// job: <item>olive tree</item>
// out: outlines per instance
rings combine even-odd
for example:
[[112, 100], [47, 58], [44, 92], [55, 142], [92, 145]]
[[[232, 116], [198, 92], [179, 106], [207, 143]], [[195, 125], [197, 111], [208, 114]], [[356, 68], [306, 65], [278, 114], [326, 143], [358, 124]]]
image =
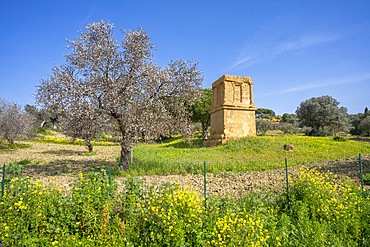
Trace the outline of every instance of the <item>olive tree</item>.
[[202, 82], [201, 72], [197, 69], [197, 63], [186, 62], [181, 60], [171, 62], [165, 67], [160, 67], [153, 63], [153, 53], [154, 45], [150, 43], [147, 33], [142, 29], [130, 31], [123, 31], [123, 37], [120, 43], [114, 37], [115, 28], [111, 23], [102, 21], [86, 25], [86, 32], [80, 32], [80, 36], [76, 41], [69, 40], [69, 48], [73, 51], [66, 56], [66, 63], [59, 67], [54, 67], [50, 77], [41, 81], [36, 93], [37, 102], [45, 106], [56, 105], [63, 111], [78, 111], [80, 102], [88, 104], [88, 110], [107, 118], [120, 134], [121, 151], [119, 169], [128, 169], [129, 165], [132, 144], [143, 135], [165, 134], [178, 128], [183, 128], [185, 124], [190, 123], [188, 114], [188, 110], [197, 98]]
[[208, 132], [208, 128], [210, 125], [210, 114], [212, 107], [212, 89], [208, 88], [206, 88], [202, 90], [202, 91], [200, 99], [194, 104], [191, 110], [192, 113], [191, 118], [193, 122], [200, 122], [202, 127], [202, 138], [204, 141], [207, 137]]
[[285, 113], [282, 115], [282, 119], [284, 123], [297, 124], [298, 124], [298, 119], [296, 114]]
[[269, 119], [273, 118], [277, 115], [275, 113], [272, 109], [262, 108], [257, 108], [256, 113], [255, 111], [256, 117], [256, 118], [260, 118]]
[[20, 138], [27, 138], [33, 136], [35, 132], [34, 124], [35, 120], [32, 116], [22, 109], [23, 108], [15, 103], [5, 101], [7, 100], [0, 99], [0, 139], [8, 140], [9, 145], [14, 145], [15, 139]]
[[[370, 113], [367, 106], [366, 108], [365, 106], [364, 113], [351, 114], [349, 117], [351, 125], [352, 129], [351, 127], [350, 133], [353, 135], [360, 135], [365, 133], [366, 135], [366, 131], [362, 131], [364, 130], [363, 127], [367, 125], [365, 124], [360, 127], [361, 122], [366, 118], [370, 116]], [[369, 121], [368, 119], [367, 121]], [[366, 121], [364, 122], [366, 123]]]
[[273, 125], [269, 119], [257, 118], [256, 121], [256, 129], [258, 134], [266, 135], [267, 131], [269, 130], [273, 130]]
[[359, 125], [359, 129], [361, 132], [361, 134], [365, 135], [370, 136], [370, 116], [366, 116], [360, 123]]
[[328, 130], [334, 132], [348, 129], [349, 116], [345, 107], [339, 107], [340, 102], [330, 96], [326, 95], [327, 96], [315, 97], [311, 98], [300, 103], [300, 105], [296, 111], [297, 116], [301, 125], [313, 128], [317, 132]]

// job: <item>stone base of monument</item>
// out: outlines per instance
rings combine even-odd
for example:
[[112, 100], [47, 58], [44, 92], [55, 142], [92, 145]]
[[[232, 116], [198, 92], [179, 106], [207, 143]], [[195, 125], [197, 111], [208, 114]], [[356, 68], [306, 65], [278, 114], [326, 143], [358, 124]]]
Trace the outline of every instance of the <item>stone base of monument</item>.
[[206, 140], [202, 143], [204, 143], [204, 146], [209, 147], [217, 146], [222, 144], [222, 140]]
[[206, 140], [203, 142], [206, 147], [211, 147], [224, 144], [225, 143], [230, 139], [225, 138], [225, 136], [223, 135], [211, 135], [213, 136], [209, 136], [208, 135], [207, 140]]
[[206, 140], [203, 142], [204, 146], [209, 147], [217, 146], [220, 145], [224, 144], [229, 141], [235, 139], [241, 138], [247, 136], [242, 136], [226, 138], [225, 136], [221, 137], [218, 135], [214, 136], [208, 136]]

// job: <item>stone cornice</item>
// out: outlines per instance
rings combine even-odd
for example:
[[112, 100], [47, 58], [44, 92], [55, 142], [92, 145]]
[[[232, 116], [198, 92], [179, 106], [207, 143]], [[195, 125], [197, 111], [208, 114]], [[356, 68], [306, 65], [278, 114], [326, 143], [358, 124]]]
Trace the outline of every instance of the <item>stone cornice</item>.
[[232, 110], [249, 111], [256, 111], [257, 109], [257, 107], [255, 106], [248, 106], [250, 107], [243, 106], [227, 105], [223, 105], [219, 107], [218, 107], [215, 109], [214, 109], [210, 112], [211, 114], [218, 111], [223, 110]]

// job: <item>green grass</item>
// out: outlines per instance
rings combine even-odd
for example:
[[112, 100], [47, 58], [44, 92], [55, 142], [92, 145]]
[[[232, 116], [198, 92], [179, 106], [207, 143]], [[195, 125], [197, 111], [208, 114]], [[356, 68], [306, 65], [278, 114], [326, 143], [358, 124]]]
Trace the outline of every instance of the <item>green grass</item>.
[[367, 173], [363, 174], [363, 180], [365, 184], [370, 185], [370, 173]]
[[[57, 132], [57, 131], [46, 128], [40, 128], [37, 133], [37, 138], [36, 138], [31, 141], [41, 143], [60, 144], [62, 144], [66, 145], [70, 144], [75, 145], [81, 145], [83, 146], [87, 144], [81, 139], [75, 139], [75, 140]], [[110, 141], [109, 140], [109, 136], [105, 135], [103, 137], [96, 139], [92, 139], [94, 140], [90, 143], [94, 146], [116, 146], [120, 144], [118, 143]]]
[[[78, 145], [82, 145], [82, 146], [86, 145], [84, 141], [80, 139], [73, 140], [70, 138], [63, 137], [59, 137], [47, 135], [48, 136], [42, 136], [37, 139], [31, 140], [34, 142], [43, 143], [60, 144], [69, 145], [67, 144]], [[120, 144], [118, 143], [117, 143], [106, 141], [93, 141], [91, 142], [93, 146], [116, 146]]]
[[0, 150], [4, 150], [19, 149], [30, 148], [31, 146], [32, 145], [24, 144], [18, 144], [16, 143], [12, 145], [4, 144], [0, 144]]
[[[366, 154], [370, 153], [370, 143], [366, 142], [359, 142], [350, 140], [343, 142], [336, 141], [331, 137], [315, 137], [286, 135], [284, 136], [268, 136], [248, 137], [230, 141], [224, 145], [215, 147], [204, 147], [201, 139], [190, 139], [186, 140], [178, 138], [171, 139], [162, 143], [146, 144], [139, 144], [134, 147], [133, 152], [133, 163], [129, 169], [128, 173], [132, 175], [151, 175], [156, 174], [160, 175], [175, 174], [202, 173], [203, 169], [203, 162], [206, 161], [208, 172], [215, 173], [230, 171], [234, 172], [249, 171], [260, 171], [281, 168], [285, 165], [284, 161], [287, 157], [290, 166], [309, 163], [339, 159], [348, 157], [357, 156], [359, 153]], [[295, 148], [294, 152], [283, 151], [283, 145], [288, 143], [293, 144]]]
[[55, 136], [57, 132], [48, 128], [39, 128], [37, 132], [38, 135], [41, 136]]

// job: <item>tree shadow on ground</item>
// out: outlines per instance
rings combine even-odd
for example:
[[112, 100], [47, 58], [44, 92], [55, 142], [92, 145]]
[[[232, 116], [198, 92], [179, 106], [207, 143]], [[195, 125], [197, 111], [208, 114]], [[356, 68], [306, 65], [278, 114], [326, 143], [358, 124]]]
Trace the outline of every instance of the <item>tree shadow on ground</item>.
[[349, 138], [349, 140], [357, 141], [362, 142], [370, 142], [370, 138], [366, 137], [357, 137], [353, 138]]
[[66, 159], [57, 161], [47, 162], [39, 164], [33, 164], [25, 165], [23, 171], [23, 175], [27, 175], [33, 177], [54, 176], [59, 175], [74, 175], [80, 173], [99, 172], [103, 170], [107, 171], [109, 164], [113, 164], [104, 160], [79, 161]]
[[60, 156], [64, 156], [79, 155], [83, 155], [83, 154], [88, 152], [86, 151], [87, 152], [73, 150], [63, 149], [60, 149], [56, 150], [49, 150], [41, 152], [44, 154], [48, 154]]

